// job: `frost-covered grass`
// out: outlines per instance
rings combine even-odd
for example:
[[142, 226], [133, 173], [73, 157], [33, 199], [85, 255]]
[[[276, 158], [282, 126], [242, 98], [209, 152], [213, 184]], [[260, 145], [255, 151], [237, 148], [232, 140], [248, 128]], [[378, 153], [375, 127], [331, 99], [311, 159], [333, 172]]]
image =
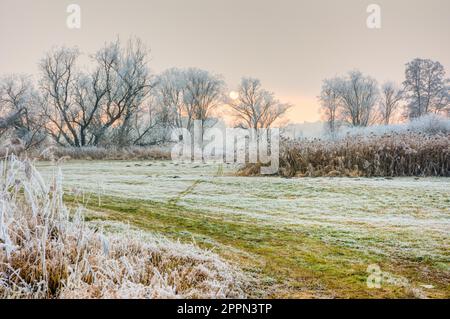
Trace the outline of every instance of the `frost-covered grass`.
[[344, 138], [348, 136], [362, 136], [377, 135], [379, 136], [387, 134], [403, 134], [410, 133], [433, 134], [439, 133], [446, 134], [450, 133], [450, 117], [441, 116], [436, 114], [428, 114], [419, 118], [411, 120], [410, 122], [397, 124], [383, 125], [374, 125], [366, 127], [342, 127], [337, 134], [337, 138]]
[[[235, 167], [230, 165], [188, 164], [152, 161], [79, 162], [71, 161], [62, 164], [68, 202], [86, 204], [91, 211], [88, 218], [93, 221], [116, 221], [129, 223], [138, 228], [159, 233], [171, 238], [195, 242], [202, 247], [214, 249], [221, 256], [258, 278], [257, 283], [245, 291], [252, 297], [450, 297], [450, 180], [446, 178], [311, 178], [287, 179], [276, 177], [234, 177]], [[384, 272], [407, 280], [407, 287], [384, 282], [381, 289], [369, 289], [366, 284], [367, 268], [370, 264], [378, 264]], [[50, 163], [39, 163], [39, 169], [46, 175], [51, 175], [54, 169]]]
[[174, 241], [113, 221], [84, 222], [81, 208], [70, 211], [63, 201], [62, 178], [59, 172], [47, 176], [47, 184], [29, 162], [12, 157], [8, 160], [0, 162], [0, 298], [210, 298], [245, 297], [242, 289], [245, 279], [235, 268], [224, 262], [214, 253], [201, 249], [195, 245]]

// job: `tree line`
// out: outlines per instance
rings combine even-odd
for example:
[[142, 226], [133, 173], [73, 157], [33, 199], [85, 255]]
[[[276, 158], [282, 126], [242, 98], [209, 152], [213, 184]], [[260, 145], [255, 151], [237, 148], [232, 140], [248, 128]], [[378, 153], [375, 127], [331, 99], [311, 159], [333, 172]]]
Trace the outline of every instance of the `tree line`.
[[[30, 76], [13, 74], [0, 78], [0, 138], [13, 138], [28, 148], [36, 146], [49, 139], [61, 147], [149, 145], [167, 141], [173, 129], [180, 128], [192, 129], [194, 121], [201, 121], [203, 127], [215, 125], [217, 108], [225, 105], [235, 117], [235, 125], [244, 128], [268, 128], [290, 108], [290, 104], [281, 102], [255, 78], [243, 78], [234, 94], [230, 96], [222, 76], [208, 71], [196, 68], [171, 68], [159, 74], [153, 74], [149, 67], [149, 52], [139, 39], [130, 39], [123, 45], [118, 38], [88, 56], [90, 62], [87, 67], [81, 67], [79, 61], [82, 53], [76, 48], [61, 47], [48, 51], [39, 63], [39, 78], [34, 82]], [[406, 64], [405, 80], [400, 87], [392, 82], [383, 83], [380, 88], [375, 79], [356, 70], [345, 75], [324, 80], [319, 98], [323, 115], [329, 132], [335, 133], [341, 125], [366, 126], [377, 123], [390, 124], [402, 110], [402, 116], [411, 119], [430, 113], [450, 114], [450, 80], [446, 77], [444, 68], [439, 62], [423, 59], [416, 59]]]
[[199, 120], [205, 126], [214, 124], [214, 111], [222, 104], [230, 107], [240, 127], [261, 128], [268, 127], [289, 108], [289, 104], [282, 103], [270, 92], [264, 89], [259, 80], [252, 78], [243, 78], [234, 97], [230, 98], [224, 81], [221, 76], [202, 69], [192, 68], [181, 69], [173, 68], [155, 75], [149, 69], [149, 52], [139, 39], [131, 39], [124, 45], [118, 40], [106, 44], [96, 52], [88, 56], [90, 62], [88, 67], [80, 68], [79, 63], [81, 52], [76, 48], [59, 47], [48, 52], [39, 62], [39, 81], [32, 81], [30, 76], [13, 74], [0, 79], [0, 135], [17, 138], [28, 148], [38, 145], [50, 137], [57, 145], [74, 147], [91, 146], [108, 146], [147, 145], [163, 142], [170, 137], [170, 131], [175, 128], [183, 128], [192, 129], [193, 122]]
[[440, 62], [417, 58], [406, 64], [405, 73], [405, 79], [401, 85], [390, 82], [385, 82], [380, 87], [375, 79], [365, 75], [357, 70], [348, 72], [348, 74], [324, 80], [319, 98], [327, 130], [330, 134], [334, 134], [342, 125], [353, 126], [368, 126], [374, 124], [383, 124], [387, 125], [399, 118], [412, 119], [431, 113], [450, 116], [450, 79], [446, 77], [445, 69]]

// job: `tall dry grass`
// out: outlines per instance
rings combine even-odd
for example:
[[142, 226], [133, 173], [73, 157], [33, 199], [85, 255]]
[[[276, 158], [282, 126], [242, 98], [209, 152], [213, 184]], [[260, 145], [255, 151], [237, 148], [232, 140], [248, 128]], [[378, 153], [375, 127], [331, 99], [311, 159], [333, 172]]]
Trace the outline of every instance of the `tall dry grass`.
[[163, 146], [154, 146], [150, 147], [134, 146], [121, 148], [109, 147], [108, 148], [102, 147], [50, 147], [44, 150], [37, 152], [36, 157], [42, 160], [50, 160], [64, 158], [79, 160], [167, 160], [171, 158], [170, 145], [165, 145]]
[[81, 207], [71, 214], [63, 200], [62, 178], [60, 172], [48, 186], [30, 162], [19, 160], [13, 156], [0, 162], [0, 298], [207, 298], [244, 297], [242, 287], [243, 278], [238, 271], [222, 261], [216, 255], [192, 245], [183, 244], [130, 229], [120, 224], [114, 224], [116, 231], [105, 232], [98, 230], [106, 225], [99, 224], [94, 227], [83, 220]]
[[[280, 151], [280, 163], [279, 174], [288, 177], [348, 176], [352, 177], [363, 176], [367, 177], [380, 176], [386, 177], [403, 176], [450, 176], [450, 133], [427, 134], [410, 132], [404, 133], [397, 133], [393, 132], [382, 135], [371, 134], [367, 135], [350, 135], [341, 139], [331, 140], [323, 140], [317, 139], [311, 140], [291, 141], [287, 140], [283, 141]], [[248, 165], [240, 171], [240, 175], [257, 175], [259, 171], [257, 165]]]

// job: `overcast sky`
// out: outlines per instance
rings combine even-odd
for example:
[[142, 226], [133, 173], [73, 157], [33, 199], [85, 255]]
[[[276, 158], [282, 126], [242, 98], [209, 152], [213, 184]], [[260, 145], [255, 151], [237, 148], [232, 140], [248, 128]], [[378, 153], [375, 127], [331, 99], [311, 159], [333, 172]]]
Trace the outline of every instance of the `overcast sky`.
[[[118, 36], [124, 40], [131, 36], [139, 36], [151, 51], [151, 67], [156, 73], [170, 67], [200, 67], [223, 75], [231, 90], [236, 86], [242, 76], [258, 77], [266, 88], [276, 93], [281, 100], [295, 104], [288, 118], [294, 122], [312, 121], [320, 119], [316, 97], [319, 93], [322, 79], [334, 76], [356, 68], [382, 82], [386, 80], [401, 82], [404, 74], [404, 63], [416, 57], [423, 57], [439, 60], [450, 73], [450, 0], [444, 0], [265, 0], [49, 0], [0, 0], [0, 74], [16, 72], [36, 74], [38, 61], [49, 48], [61, 45], [78, 46], [82, 52], [89, 53], [94, 52], [106, 42], [113, 40]], [[66, 28], [66, 7], [72, 3], [80, 4], [82, 28], [78, 30]], [[371, 2], [381, 6], [381, 29], [369, 29], [366, 25], [366, 8]]]

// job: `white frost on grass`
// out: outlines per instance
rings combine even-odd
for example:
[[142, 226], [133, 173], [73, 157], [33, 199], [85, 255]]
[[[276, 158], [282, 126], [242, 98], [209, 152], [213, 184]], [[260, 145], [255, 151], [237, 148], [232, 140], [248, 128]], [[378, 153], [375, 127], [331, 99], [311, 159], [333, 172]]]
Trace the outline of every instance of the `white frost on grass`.
[[[242, 177], [230, 176], [233, 171], [233, 165], [225, 166], [225, 176], [216, 178], [217, 165], [207, 164], [177, 164], [169, 162], [67, 162], [62, 165], [67, 186], [95, 192], [98, 182], [102, 181], [106, 195], [148, 200], [167, 201], [177, 197], [177, 204], [206, 214], [218, 215], [231, 221], [254, 223], [275, 229], [281, 227], [303, 232], [323, 241], [356, 249], [366, 252], [410, 259], [431, 257], [438, 262], [450, 263], [450, 178], [396, 178], [392, 179], [376, 178], [310, 178], [286, 179], [275, 177]], [[40, 168], [44, 172], [52, 171], [47, 163]]]
[[72, 214], [64, 204], [60, 172], [49, 178], [48, 187], [39, 174], [30, 163], [12, 157], [0, 163], [0, 298], [210, 298], [245, 297], [243, 286], [246, 279], [238, 270], [221, 260], [217, 255], [191, 244], [184, 244], [133, 229], [118, 223], [84, 223], [80, 208]]

